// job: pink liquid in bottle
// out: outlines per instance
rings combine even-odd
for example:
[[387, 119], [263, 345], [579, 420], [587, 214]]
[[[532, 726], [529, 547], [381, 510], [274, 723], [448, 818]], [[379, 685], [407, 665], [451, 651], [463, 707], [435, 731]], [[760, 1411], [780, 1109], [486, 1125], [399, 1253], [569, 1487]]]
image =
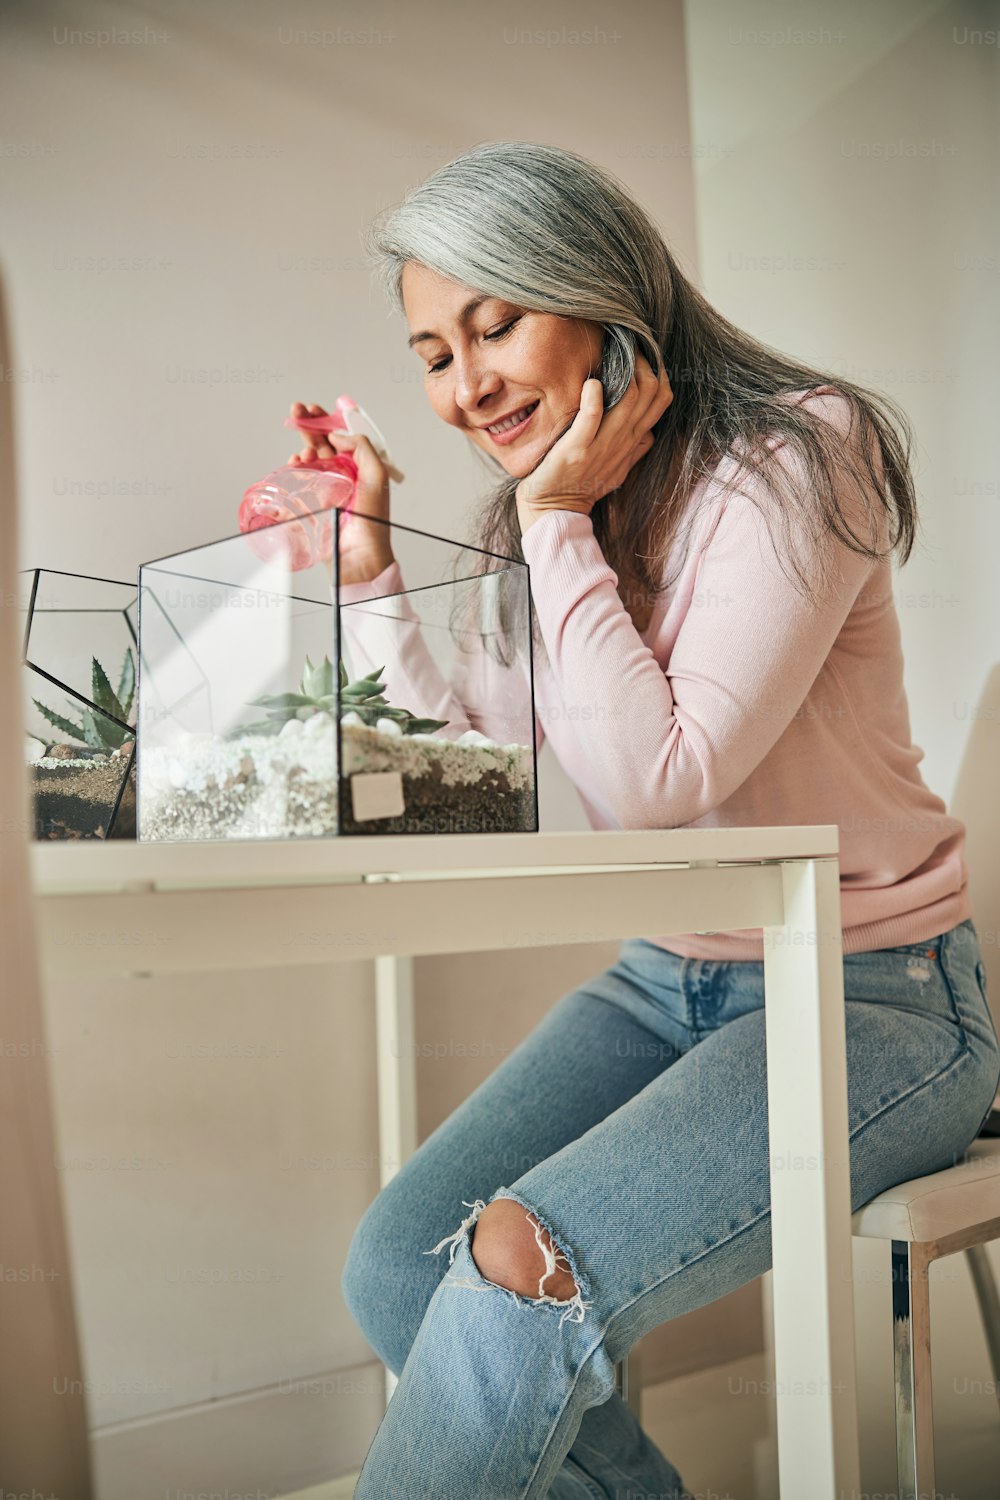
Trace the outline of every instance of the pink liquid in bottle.
[[[348, 513], [355, 497], [357, 466], [348, 455], [339, 455], [329, 459], [317, 459], [308, 464], [283, 466], [248, 488], [239, 508], [239, 529], [247, 534], [255, 556], [266, 562], [283, 562], [292, 572], [309, 568], [319, 561], [329, 562], [332, 557], [334, 529], [332, 510]], [[288, 523], [273, 529], [278, 522]]]

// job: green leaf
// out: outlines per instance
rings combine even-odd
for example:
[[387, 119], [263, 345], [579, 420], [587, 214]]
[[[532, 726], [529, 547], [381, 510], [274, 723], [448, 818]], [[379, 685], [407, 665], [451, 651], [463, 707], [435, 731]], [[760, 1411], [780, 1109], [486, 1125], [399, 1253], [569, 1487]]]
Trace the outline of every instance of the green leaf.
[[380, 680], [381, 676], [385, 669], [382, 667], [351, 683], [340, 684], [342, 697], [352, 698], [369, 697], [383, 690], [384, 685]]
[[82, 726], [75, 724], [47, 707], [38, 700], [32, 699], [33, 703], [39, 711], [52, 725], [79, 742], [84, 743], [84, 731]]
[[97, 707], [109, 716], [124, 719], [125, 715], [118, 699], [103, 668], [95, 656], [92, 663], [92, 682], [93, 700]]
[[129, 732], [123, 729], [117, 724], [98, 713], [92, 713], [96, 731], [97, 741], [94, 748], [117, 748], [126, 740], [130, 738]]
[[259, 706], [269, 708], [290, 710], [311, 704], [315, 701], [313, 697], [297, 693], [287, 692], [279, 695], [263, 695], [251, 701], [252, 706]]
[[85, 742], [88, 747], [99, 750], [107, 748], [106, 742], [101, 730], [105, 723], [101, 715], [95, 715], [94, 711], [88, 708], [84, 708], [81, 715], [83, 724]]
[[431, 719], [411, 718], [404, 728], [404, 732], [408, 735], [419, 733], [432, 733], [446, 726], [451, 721], [438, 721]]
[[127, 720], [133, 704], [136, 682], [135, 661], [130, 647], [126, 649], [121, 671], [117, 693], [117, 698], [122, 708], [122, 717]]
[[343, 662], [342, 657], [339, 661], [339, 684], [340, 688], [344, 688], [348, 682], [348, 675]]
[[313, 667], [307, 657], [302, 683], [303, 690], [314, 701], [333, 694], [333, 667], [329, 659], [325, 656], [322, 665]]

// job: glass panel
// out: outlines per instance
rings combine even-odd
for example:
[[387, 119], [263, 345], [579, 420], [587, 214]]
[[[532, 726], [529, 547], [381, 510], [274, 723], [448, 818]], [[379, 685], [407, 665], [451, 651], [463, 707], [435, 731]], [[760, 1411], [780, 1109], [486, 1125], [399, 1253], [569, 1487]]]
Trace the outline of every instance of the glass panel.
[[140, 570], [139, 836], [144, 839], [286, 838], [393, 832], [534, 831], [537, 827], [534, 726], [527, 575], [525, 565], [357, 513], [325, 509], [150, 563]]
[[135, 837], [134, 736], [136, 689], [135, 633], [129, 614], [137, 598], [134, 584], [35, 569], [21, 577], [21, 606], [23, 611], [25, 748], [34, 798], [34, 836], [40, 838]]
[[336, 831], [335, 632], [335, 590], [327, 562], [297, 569], [298, 520], [246, 535], [242, 534], [142, 566], [139, 595], [140, 641], [139, 836], [143, 839], [244, 839], [318, 836]]

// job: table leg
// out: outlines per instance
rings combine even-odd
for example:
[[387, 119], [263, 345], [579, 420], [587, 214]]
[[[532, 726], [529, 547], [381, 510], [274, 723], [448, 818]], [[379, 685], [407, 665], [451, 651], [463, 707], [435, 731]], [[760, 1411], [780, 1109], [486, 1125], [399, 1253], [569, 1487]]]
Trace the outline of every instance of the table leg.
[[[413, 987], [413, 959], [408, 957], [380, 956], [375, 959], [376, 1052], [380, 1186], [384, 1187], [416, 1148], [417, 1138]], [[385, 1372], [385, 1395], [387, 1404], [397, 1384], [396, 1376], [388, 1368]]]
[[853, 1308], [851, 1215], [845, 1027], [838, 860], [819, 859], [782, 862], [786, 924], [763, 929], [772, 1225], [775, 1373], [780, 1493], [790, 1500], [853, 1500], [860, 1490]]

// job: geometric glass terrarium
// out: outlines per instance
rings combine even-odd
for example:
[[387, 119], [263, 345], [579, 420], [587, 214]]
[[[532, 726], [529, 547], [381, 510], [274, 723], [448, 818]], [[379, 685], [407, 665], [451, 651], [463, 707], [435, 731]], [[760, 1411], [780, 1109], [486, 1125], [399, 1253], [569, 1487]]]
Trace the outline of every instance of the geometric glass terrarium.
[[27, 758], [33, 795], [33, 837], [42, 839], [135, 838], [135, 704], [137, 628], [137, 585], [37, 568], [19, 575], [22, 617], [23, 705]]
[[138, 837], [143, 840], [282, 839], [396, 833], [535, 831], [538, 827], [528, 567], [522, 563], [350, 510], [312, 512], [144, 564], [139, 573], [139, 670]]

